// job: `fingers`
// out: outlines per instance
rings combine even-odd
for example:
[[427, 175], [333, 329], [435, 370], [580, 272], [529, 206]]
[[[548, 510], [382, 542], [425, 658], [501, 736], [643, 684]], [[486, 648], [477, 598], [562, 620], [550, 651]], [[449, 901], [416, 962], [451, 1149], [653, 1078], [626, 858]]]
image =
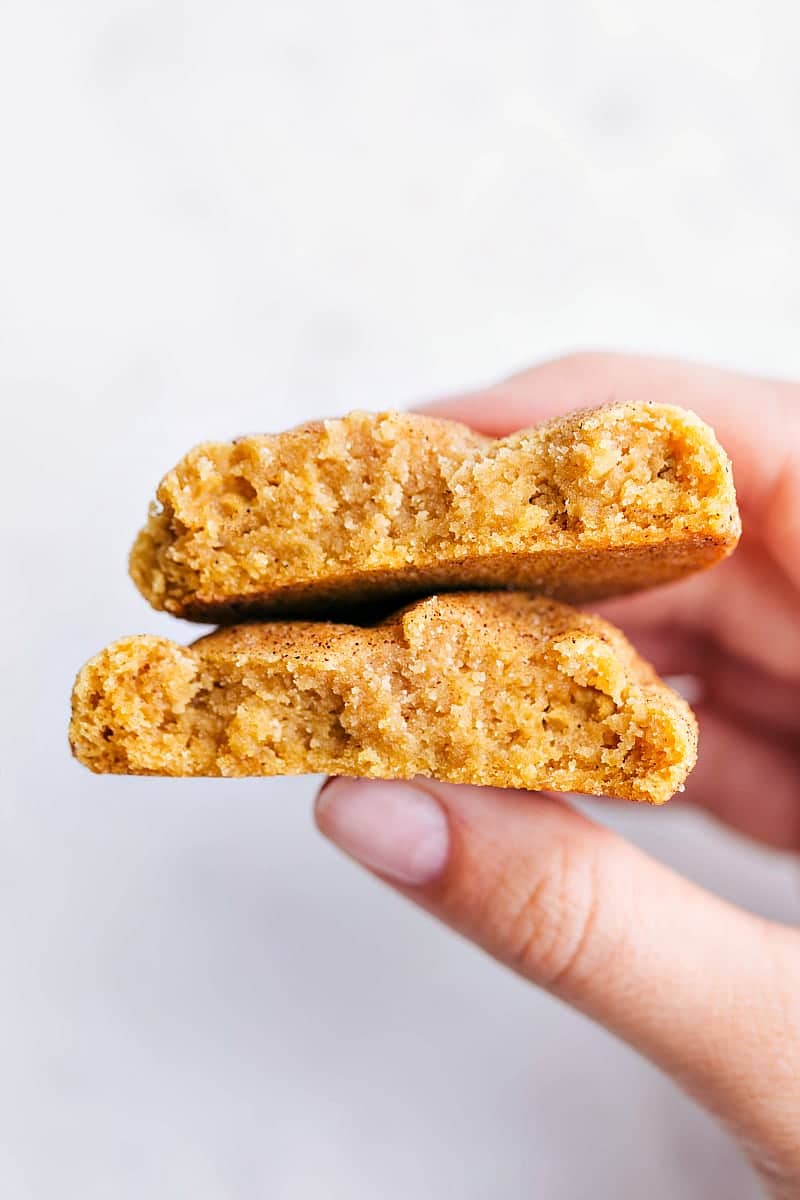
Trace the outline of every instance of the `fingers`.
[[[763, 535], [772, 552], [796, 587], [800, 589], [800, 437], [788, 427], [785, 432], [786, 441], [783, 455], [773, 488], [763, 508]], [[800, 396], [795, 402], [795, 414], [800, 406]]]
[[501, 436], [574, 409], [615, 401], [646, 401], [676, 404], [693, 410], [714, 427], [733, 462], [736, 484], [742, 507], [757, 525], [760, 535], [794, 584], [800, 588], [800, 386], [783, 381], [764, 380], [679, 361], [609, 353], [579, 353], [542, 364], [482, 391], [446, 399], [425, 407], [428, 412], [462, 421], [493, 436]]
[[419, 781], [410, 784], [338, 779], [321, 791], [315, 818], [323, 833], [406, 895], [511, 968], [597, 1020], [653, 1060], [738, 1131], [747, 1131], [757, 1156], [767, 1156], [800, 1179], [800, 949], [797, 936], [734, 909], [678, 877], [552, 797]]
[[698, 761], [687, 782], [682, 799], [700, 807], [744, 835], [782, 849], [800, 852], [800, 685], [783, 682], [725, 654], [708, 641], [669, 630], [628, 628], [627, 632], [637, 649], [664, 675], [691, 676], [699, 691], [699, 701], [691, 697], [700, 726]]
[[662, 676], [693, 676], [696, 682], [693, 694], [686, 697], [692, 703], [702, 703], [705, 707], [745, 724], [754, 731], [779, 741], [794, 742], [800, 756], [800, 683], [781, 679], [752, 665], [742, 658], [724, 652], [709, 638], [665, 626], [639, 626], [625, 620], [625, 632], [640, 654], [651, 663]]
[[800, 851], [800, 752], [791, 743], [768, 738], [719, 712], [701, 706], [695, 709], [700, 727], [700, 750], [697, 763], [687, 782], [685, 797], [741, 833], [781, 849]]
[[594, 607], [606, 618], [625, 627], [658, 628], [699, 633], [732, 654], [780, 678], [800, 685], [800, 595], [772, 559], [751, 537], [745, 535], [735, 555], [712, 571], [702, 572], [678, 583], [602, 603]]

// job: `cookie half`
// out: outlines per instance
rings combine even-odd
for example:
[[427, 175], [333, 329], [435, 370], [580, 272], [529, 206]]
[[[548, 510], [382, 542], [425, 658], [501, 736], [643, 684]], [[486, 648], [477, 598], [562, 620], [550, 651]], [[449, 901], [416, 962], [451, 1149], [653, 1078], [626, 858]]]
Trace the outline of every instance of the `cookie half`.
[[134, 545], [129, 564], [134, 581], [153, 606], [190, 619], [216, 622], [274, 615], [327, 613], [382, 599], [458, 589], [519, 587], [576, 603], [663, 583], [716, 563], [736, 546], [740, 525], [730, 464], [711, 429], [692, 414], [672, 406], [624, 404], [583, 411], [495, 441], [456, 423], [409, 413], [355, 414], [282, 433], [202, 445], [191, 451], [162, 481], [148, 522]]
[[287, 775], [318, 772], [386, 778], [425, 776], [453, 782], [588, 793], [661, 803], [680, 789], [696, 758], [697, 728], [690, 708], [641, 660], [619, 631], [604, 621], [545, 598], [500, 592], [427, 597], [373, 627], [307, 622], [279, 622], [224, 628], [186, 647], [156, 636], [131, 637], [109, 646], [82, 668], [75, 685], [70, 736], [74, 754], [95, 772], [181, 776]]

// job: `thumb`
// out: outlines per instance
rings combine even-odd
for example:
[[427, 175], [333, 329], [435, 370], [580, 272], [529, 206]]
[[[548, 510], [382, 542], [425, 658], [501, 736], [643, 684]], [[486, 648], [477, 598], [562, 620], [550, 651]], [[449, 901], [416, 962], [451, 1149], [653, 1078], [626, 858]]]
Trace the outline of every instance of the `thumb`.
[[412, 783], [337, 778], [325, 785], [317, 801], [316, 818], [320, 830], [344, 851], [506, 965], [606, 1026], [657, 1064], [733, 1129], [764, 1173], [767, 1164], [800, 1181], [800, 940], [794, 932], [738, 910], [687, 882], [553, 796], [416, 780]]

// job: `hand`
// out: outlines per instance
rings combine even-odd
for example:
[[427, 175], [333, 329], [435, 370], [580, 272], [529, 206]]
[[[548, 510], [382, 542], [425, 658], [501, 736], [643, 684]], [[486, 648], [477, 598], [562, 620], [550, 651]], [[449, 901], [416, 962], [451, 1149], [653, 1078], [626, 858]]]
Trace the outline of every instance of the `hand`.
[[[335, 779], [322, 788], [315, 814], [320, 831], [392, 886], [530, 980], [597, 1020], [661, 1067], [732, 1130], [774, 1197], [800, 1196], [800, 933], [738, 910], [674, 874], [554, 796], [448, 785], [420, 778], [412, 783]], [[697, 675], [701, 680], [699, 760], [685, 797], [743, 833], [784, 849], [800, 851], [800, 386], [751, 379], [689, 365], [620, 356], [587, 354], [547, 363], [495, 387], [429, 406], [426, 411], [458, 419], [497, 437], [569, 410], [615, 399], [672, 402], [693, 409], [712, 424], [733, 460], [745, 531], [740, 548], [725, 565], [670, 587], [604, 604], [601, 611], [622, 626], [662, 673]]]

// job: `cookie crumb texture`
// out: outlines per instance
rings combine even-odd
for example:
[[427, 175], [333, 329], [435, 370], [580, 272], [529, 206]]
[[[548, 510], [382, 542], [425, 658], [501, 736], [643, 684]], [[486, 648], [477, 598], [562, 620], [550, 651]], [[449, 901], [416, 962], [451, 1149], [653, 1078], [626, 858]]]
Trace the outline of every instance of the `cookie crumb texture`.
[[203, 621], [281, 614], [309, 614], [390, 594], [411, 596], [461, 588], [522, 588], [577, 602], [663, 583], [718, 561], [733, 549], [741, 532], [730, 463], [711, 430], [692, 414], [671, 406], [624, 404], [580, 412], [501, 440], [488, 439], [456, 423], [409, 413], [355, 414], [282, 433], [202, 445], [190, 452], [162, 481], [147, 525], [134, 544], [129, 567], [138, 588], [156, 608]]
[[661, 803], [681, 787], [696, 757], [696, 723], [685, 701], [664, 685], [615, 628], [603, 621], [547, 599], [512, 593], [459, 594], [425, 598], [372, 628], [322, 623], [288, 622], [223, 628], [186, 648], [154, 635], [128, 638], [109, 646], [82, 668], [75, 685], [70, 736], [74, 754], [95, 772], [181, 776], [283, 775], [321, 772], [384, 778], [430, 777], [455, 782], [579, 792]]

